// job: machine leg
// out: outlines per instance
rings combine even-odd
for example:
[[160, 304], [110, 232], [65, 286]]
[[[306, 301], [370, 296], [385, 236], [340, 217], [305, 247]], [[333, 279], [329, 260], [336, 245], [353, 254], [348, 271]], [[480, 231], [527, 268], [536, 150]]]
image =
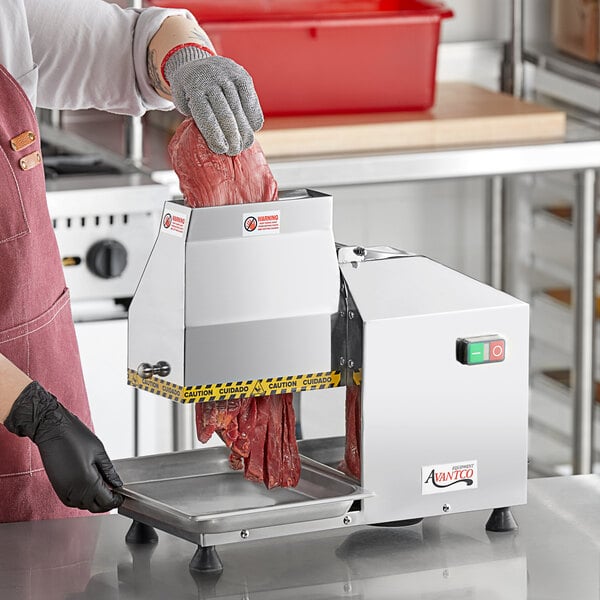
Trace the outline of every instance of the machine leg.
[[212, 574], [221, 573], [223, 569], [222, 563], [214, 546], [210, 546], [206, 547], [198, 546], [197, 550], [189, 564], [190, 571], [197, 574]]
[[510, 507], [504, 507], [502, 508], [495, 508], [486, 524], [486, 530], [494, 532], [506, 532], [518, 530], [518, 525], [511, 512]]
[[154, 528], [140, 522], [133, 520], [125, 538], [127, 544], [154, 544], [158, 542], [158, 536]]

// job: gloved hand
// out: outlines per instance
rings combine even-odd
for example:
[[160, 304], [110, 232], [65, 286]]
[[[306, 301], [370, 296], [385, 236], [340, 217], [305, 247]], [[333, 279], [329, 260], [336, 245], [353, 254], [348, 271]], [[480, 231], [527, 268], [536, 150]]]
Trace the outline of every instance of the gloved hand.
[[34, 380], [23, 390], [13, 405], [4, 424], [9, 431], [21, 437], [28, 437], [38, 446], [43, 463], [49, 479], [60, 500], [67, 506], [84, 509], [94, 513], [107, 511], [117, 507], [122, 503], [123, 497], [112, 490], [123, 485], [99, 439], [74, 415], [59, 403], [55, 397]]
[[254, 132], [262, 127], [264, 120], [262, 111], [250, 75], [240, 66], [228, 58], [212, 55], [194, 46], [186, 46], [170, 55], [164, 67], [164, 75], [171, 88], [171, 93], [177, 109], [186, 116], [192, 116], [200, 132], [213, 152], [233, 156], [251, 146], [254, 140]]

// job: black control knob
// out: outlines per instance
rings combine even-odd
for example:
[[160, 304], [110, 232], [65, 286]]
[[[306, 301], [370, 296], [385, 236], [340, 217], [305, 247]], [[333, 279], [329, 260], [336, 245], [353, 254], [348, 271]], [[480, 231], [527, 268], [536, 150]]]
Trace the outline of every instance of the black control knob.
[[89, 250], [86, 257], [86, 263], [91, 272], [100, 277], [106, 279], [118, 277], [122, 274], [127, 265], [127, 250], [121, 243], [115, 240], [106, 239], [95, 243]]

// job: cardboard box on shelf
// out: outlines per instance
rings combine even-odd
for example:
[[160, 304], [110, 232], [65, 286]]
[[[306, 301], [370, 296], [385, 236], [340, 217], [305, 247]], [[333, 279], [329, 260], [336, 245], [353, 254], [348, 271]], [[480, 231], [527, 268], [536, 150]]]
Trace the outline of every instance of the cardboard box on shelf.
[[600, 26], [600, 0], [553, 0], [552, 13], [552, 33], [553, 41], [557, 48], [567, 53], [588, 61], [600, 62], [600, 44], [599, 40]]

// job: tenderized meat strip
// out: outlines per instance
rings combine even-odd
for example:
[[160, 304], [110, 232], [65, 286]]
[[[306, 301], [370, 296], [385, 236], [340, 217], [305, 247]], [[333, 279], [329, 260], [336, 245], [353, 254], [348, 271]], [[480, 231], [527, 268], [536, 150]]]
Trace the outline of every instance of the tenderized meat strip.
[[237, 416], [241, 407], [241, 400], [225, 400], [227, 401], [206, 403], [202, 411], [196, 411], [197, 429], [198, 437], [201, 442], [206, 443], [215, 431], [219, 432], [226, 444], [231, 447], [233, 443], [238, 437]]
[[217, 429], [222, 439], [229, 449], [230, 449], [239, 436], [238, 421], [238, 416], [241, 406], [241, 400], [229, 400], [215, 403], [220, 406], [226, 405], [226, 408], [221, 419], [218, 419], [217, 424]]
[[339, 468], [344, 472], [360, 481], [361, 477], [360, 445], [361, 435], [361, 386], [351, 385], [346, 388], [346, 404], [345, 408], [346, 416], [346, 439], [344, 459]]
[[[246, 479], [258, 482], [265, 482], [265, 470], [266, 444], [270, 411], [269, 408], [273, 401], [273, 397], [260, 397], [253, 399], [256, 405], [256, 417], [254, 425], [254, 429], [251, 435], [249, 455], [244, 462]], [[276, 399], [278, 403], [279, 398]]]
[[[263, 483], [269, 488], [280, 486], [289, 487], [297, 485], [300, 475], [300, 461], [295, 434], [295, 420], [291, 394], [196, 404], [196, 419], [198, 439], [205, 444], [216, 431], [231, 450], [229, 461], [232, 469], [243, 470], [247, 479]], [[186, 205], [196, 208], [277, 200], [277, 185], [258, 142], [237, 156], [218, 155], [210, 151], [192, 119], [186, 119], [176, 131], [169, 145], [171, 161], [178, 176]]]
[[238, 425], [239, 433], [238, 438], [231, 449], [242, 457], [249, 457], [250, 443], [256, 419], [256, 401], [251, 397], [250, 399], [244, 399], [238, 416]]
[[196, 409], [197, 433], [199, 441], [206, 444], [216, 430], [216, 414], [217, 408], [216, 403], [209, 403], [200, 411]]
[[284, 410], [282, 442], [283, 443], [281, 476], [280, 485], [283, 487], [295, 487], [299, 482], [301, 471], [301, 463], [299, 454], [297, 450], [295, 413], [293, 407], [293, 394], [285, 394], [282, 402]]
[[265, 467], [265, 484], [268, 489], [280, 486], [281, 482], [283, 442], [282, 438], [284, 423], [284, 414], [285, 396], [281, 395], [278, 402], [269, 402], [269, 417], [267, 435], [267, 443]]

